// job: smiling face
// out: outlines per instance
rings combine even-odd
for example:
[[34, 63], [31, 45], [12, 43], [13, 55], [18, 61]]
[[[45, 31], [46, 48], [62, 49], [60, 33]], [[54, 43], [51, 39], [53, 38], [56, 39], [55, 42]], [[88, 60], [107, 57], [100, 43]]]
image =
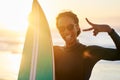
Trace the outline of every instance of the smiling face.
[[66, 44], [74, 44], [77, 40], [78, 31], [80, 30], [79, 27], [79, 25], [75, 23], [74, 19], [70, 17], [66, 16], [62, 17], [60, 17], [57, 21], [57, 27], [63, 39], [65, 40]]

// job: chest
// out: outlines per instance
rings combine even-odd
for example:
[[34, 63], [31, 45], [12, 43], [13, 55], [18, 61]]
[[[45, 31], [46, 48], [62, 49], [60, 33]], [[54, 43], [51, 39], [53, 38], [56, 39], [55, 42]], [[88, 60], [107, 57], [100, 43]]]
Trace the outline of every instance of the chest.
[[83, 52], [80, 52], [76, 51], [78, 52], [74, 51], [68, 51], [70, 52], [64, 51], [59, 51], [59, 54], [55, 61], [55, 62], [57, 69], [61, 70], [68, 71], [74, 70], [75, 72], [75, 68], [77, 70], [83, 67], [84, 59], [82, 53]]

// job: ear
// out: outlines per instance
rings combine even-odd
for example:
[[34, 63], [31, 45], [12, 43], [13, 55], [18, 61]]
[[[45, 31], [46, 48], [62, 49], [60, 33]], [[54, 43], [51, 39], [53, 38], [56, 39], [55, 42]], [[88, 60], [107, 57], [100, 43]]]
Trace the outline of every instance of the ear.
[[79, 27], [79, 25], [76, 25], [77, 32], [80, 28]]
[[81, 32], [81, 28], [80, 30], [79, 23], [76, 27], [77, 31], [77, 37]]
[[78, 24], [77, 26], [77, 31], [80, 32], [81, 32], [80, 26]]

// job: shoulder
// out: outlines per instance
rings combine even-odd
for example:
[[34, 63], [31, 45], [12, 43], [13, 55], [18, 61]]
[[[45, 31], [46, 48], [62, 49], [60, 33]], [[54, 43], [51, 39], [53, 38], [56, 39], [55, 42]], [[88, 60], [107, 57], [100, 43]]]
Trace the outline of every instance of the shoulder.
[[94, 57], [98, 54], [96, 53], [100, 53], [99, 52], [102, 47], [96, 45], [92, 45], [90, 46], [86, 46], [86, 48], [84, 50], [83, 54], [85, 58], [89, 58], [87, 57], [92, 58], [96, 58]]
[[55, 46], [57, 45], [53, 46], [54, 51], [55, 50], [58, 50], [63, 49], [63, 46]]
[[87, 46], [84, 51], [84, 52], [88, 52], [92, 54], [95, 53], [102, 52], [100, 51], [105, 49], [105, 48], [100, 46], [94, 45], [90, 45], [92, 46]]
[[57, 45], [53, 46], [54, 53], [58, 53], [64, 50], [64, 46], [55, 46]]
[[91, 45], [86, 47], [87, 50], [91, 50], [103, 48], [103, 47], [95, 45]]
[[62, 56], [64, 52], [64, 46], [53, 46], [54, 55], [55, 59], [57, 59], [62, 58], [59, 56]]

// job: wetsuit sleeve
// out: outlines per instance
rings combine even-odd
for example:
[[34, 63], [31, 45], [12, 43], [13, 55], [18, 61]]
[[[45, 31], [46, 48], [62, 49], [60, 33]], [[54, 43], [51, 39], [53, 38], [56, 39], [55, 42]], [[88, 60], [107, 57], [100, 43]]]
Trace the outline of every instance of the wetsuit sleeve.
[[112, 31], [109, 33], [108, 33], [114, 42], [116, 46], [117, 50], [119, 50], [120, 52], [120, 37], [114, 30], [113, 28]]
[[87, 47], [87, 50], [86, 50], [90, 55], [90, 56], [96, 60], [102, 60], [100, 59], [107, 60], [120, 60], [120, 55], [119, 50], [116, 49], [106, 48], [98, 46], [91, 46]]
[[87, 47], [87, 51], [91, 54], [92, 57], [97, 59], [98, 60], [102, 59], [107, 60], [120, 60], [120, 36], [112, 29], [111, 33], [108, 33], [114, 42], [116, 46], [116, 49], [106, 48], [98, 46], [91, 46]]

